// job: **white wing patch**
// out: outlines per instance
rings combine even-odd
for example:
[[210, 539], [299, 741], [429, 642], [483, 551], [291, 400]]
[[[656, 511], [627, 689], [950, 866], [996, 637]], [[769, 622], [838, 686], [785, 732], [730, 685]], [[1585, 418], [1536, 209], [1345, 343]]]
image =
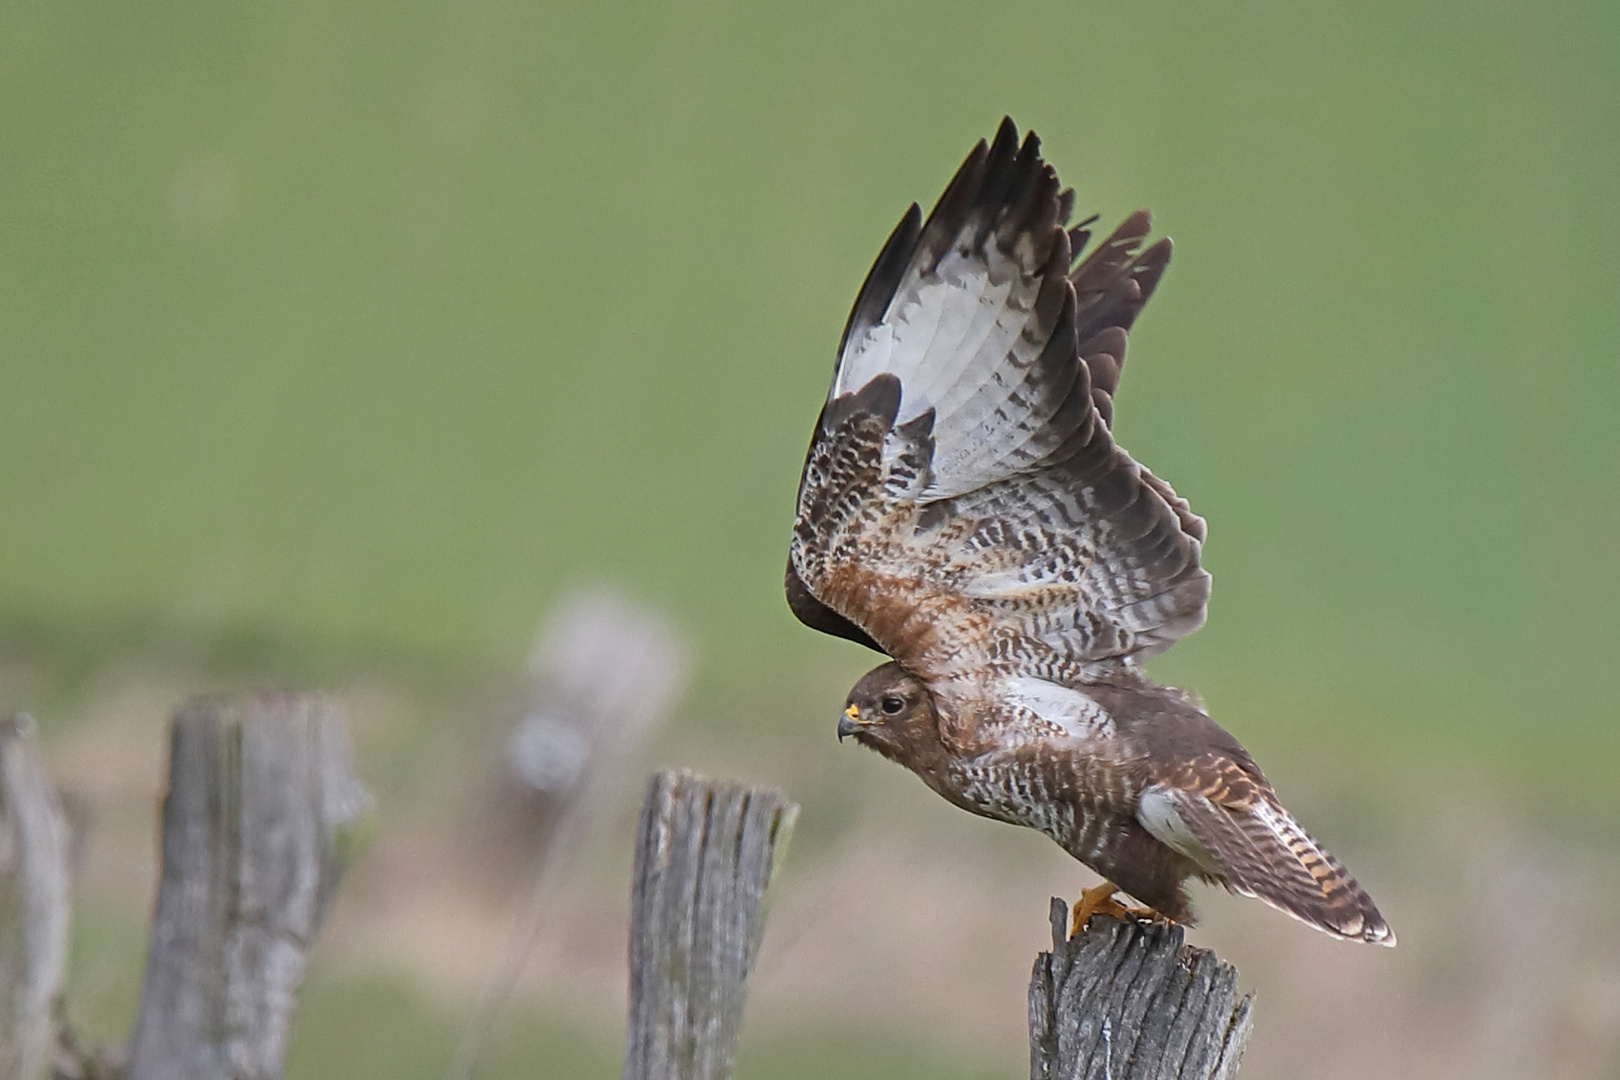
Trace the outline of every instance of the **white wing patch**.
[[1185, 824], [1178, 810], [1178, 803], [1183, 797], [1203, 800], [1203, 796], [1154, 785], [1143, 792], [1138, 803], [1137, 819], [1151, 835], [1167, 846], [1190, 859], [1207, 871], [1217, 874], [1222, 872], [1210, 853]]
[[[899, 377], [903, 394], [896, 422], [901, 425], [931, 408], [936, 410], [937, 458], [942, 464], [962, 456], [984, 455], [986, 448], [969, 439], [985, 415], [1001, 407], [1003, 424], [1019, 418], [1021, 409], [1007, 409], [1007, 402], [1044, 342], [1021, 342], [1019, 336], [1029, 322], [1042, 278], [991, 243], [975, 251], [953, 248], [926, 274], [917, 265], [909, 268], [882, 320], [847, 342], [828, 399], [857, 391], [875, 376], [887, 372]], [[978, 478], [959, 487], [966, 491], [984, 481]], [[957, 492], [930, 492], [931, 499]]]
[[1114, 735], [1113, 719], [1097, 702], [1080, 691], [1031, 675], [1016, 675], [1004, 683], [1005, 702], [1063, 729], [1066, 734], [1076, 738], [1096, 738]]

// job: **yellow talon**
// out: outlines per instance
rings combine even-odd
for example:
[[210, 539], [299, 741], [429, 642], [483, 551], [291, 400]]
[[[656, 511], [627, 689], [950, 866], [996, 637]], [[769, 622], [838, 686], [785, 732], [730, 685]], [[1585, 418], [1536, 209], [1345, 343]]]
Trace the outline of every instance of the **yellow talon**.
[[1098, 885], [1083, 891], [1071, 911], [1070, 938], [1079, 933], [1093, 915], [1101, 914], [1123, 919], [1128, 917], [1127, 909], [1112, 898], [1118, 888], [1112, 882], [1104, 881]]

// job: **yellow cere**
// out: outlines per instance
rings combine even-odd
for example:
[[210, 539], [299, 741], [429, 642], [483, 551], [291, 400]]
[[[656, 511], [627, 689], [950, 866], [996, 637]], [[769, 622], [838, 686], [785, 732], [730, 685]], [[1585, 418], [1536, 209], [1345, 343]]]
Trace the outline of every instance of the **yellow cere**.
[[851, 704], [846, 709], [844, 714], [852, 720], [859, 720], [859, 711], [857, 706]]

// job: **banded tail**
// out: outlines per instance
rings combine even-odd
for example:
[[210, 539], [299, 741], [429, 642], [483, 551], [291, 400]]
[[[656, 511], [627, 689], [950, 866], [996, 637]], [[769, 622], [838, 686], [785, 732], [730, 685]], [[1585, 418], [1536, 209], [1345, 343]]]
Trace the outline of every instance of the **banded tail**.
[[1397, 939], [1368, 894], [1327, 850], [1313, 840], [1268, 791], [1234, 806], [1210, 799], [1198, 792], [1163, 786], [1152, 789], [1141, 798], [1140, 820], [1152, 835], [1196, 861], [1203, 870], [1237, 894], [1254, 897], [1297, 919], [1340, 938], [1394, 946]]

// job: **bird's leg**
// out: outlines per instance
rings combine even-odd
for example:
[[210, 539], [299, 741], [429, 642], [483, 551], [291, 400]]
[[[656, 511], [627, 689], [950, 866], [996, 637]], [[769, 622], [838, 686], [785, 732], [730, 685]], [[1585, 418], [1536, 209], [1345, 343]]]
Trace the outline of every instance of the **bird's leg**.
[[1071, 911], [1070, 937], [1076, 936], [1094, 914], [1104, 914], [1123, 919], [1128, 915], [1127, 909], [1112, 898], [1118, 887], [1112, 883], [1105, 880], [1098, 885], [1083, 891]]

